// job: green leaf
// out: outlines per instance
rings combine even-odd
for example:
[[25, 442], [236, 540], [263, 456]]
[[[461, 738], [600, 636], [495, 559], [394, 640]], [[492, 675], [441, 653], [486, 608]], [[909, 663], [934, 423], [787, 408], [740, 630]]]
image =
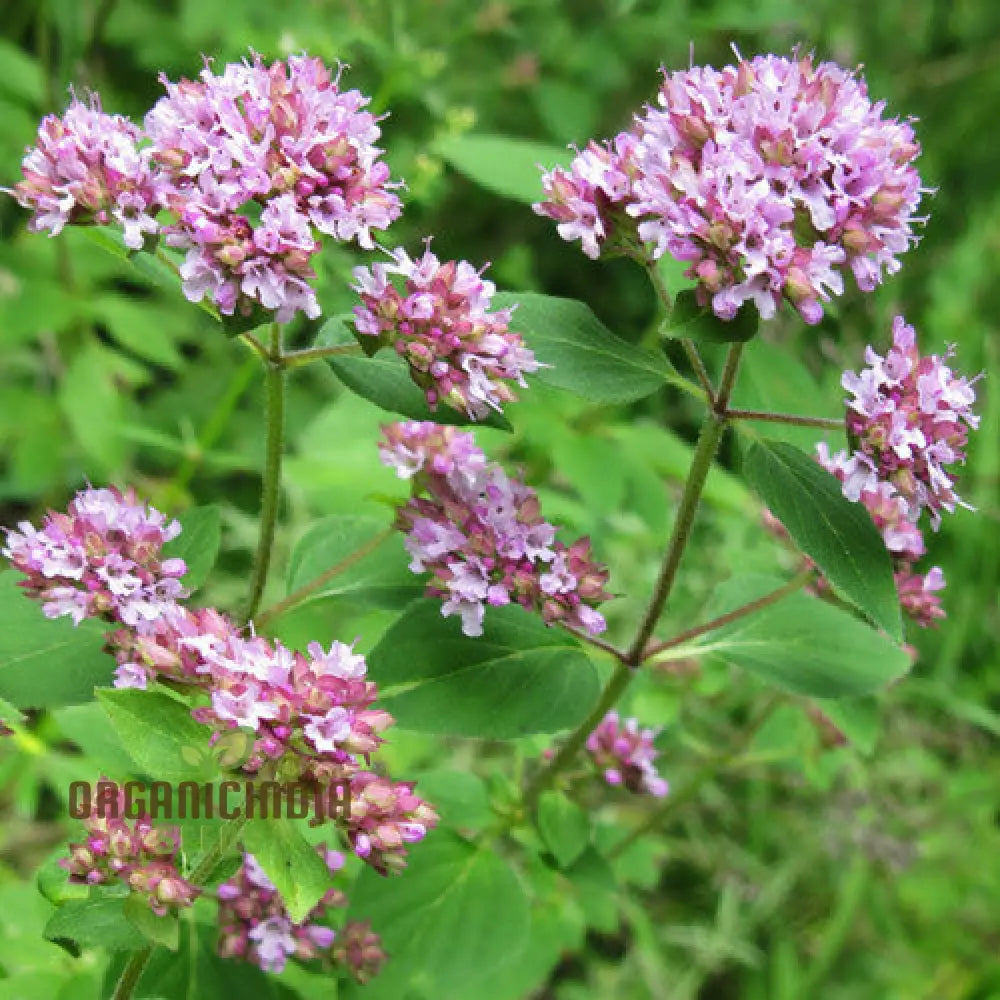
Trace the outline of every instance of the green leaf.
[[[798, 591], [754, 613], [710, 633], [696, 643], [670, 651], [670, 657], [714, 655], [785, 690], [819, 698], [842, 698], [870, 694], [906, 673], [911, 663], [907, 652], [851, 614]], [[745, 576], [720, 586], [706, 614], [712, 618], [748, 603], [781, 586], [781, 580], [762, 576]]]
[[93, 896], [85, 900], [72, 900], [65, 903], [56, 911], [46, 925], [43, 934], [47, 940], [56, 941], [61, 940], [72, 941], [84, 946], [105, 947], [114, 950], [134, 950], [146, 946], [146, 937], [125, 917], [123, 897]]
[[755, 336], [759, 327], [759, 312], [749, 303], [745, 303], [731, 321], [721, 320], [713, 311], [710, 305], [699, 305], [694, 289], [687, 289], [678, 293], [668, 319], [668, 335], [677, 338], [685, 338], [716, 343], [747, 342]]
[[17, 584], [20, 574], [15, 572], [0, 573], [0, 616], [4, 622], [0, 634], [0, 696], [19, 708], [56, 706], [78, 704], [92, 699], [94, 686], [110, 681], [115, 661], [103, 651], [106, 626], [94, 620], [85, 620], [75, 628], [69, 618], [45, 619], [38, 601], [27, 598]]
[[68, 853], [66, 846], [59, 846], [42, 864], [36, 871], [35, 883], [39, 891], [45, 899], [57, 906], [61, 905], [71, 900], [79, 900], [89, 898], [90, 888], [84, 884], [70, 882], [67, 870], [59, 863], [67, 857]]
[[23, 723], [25, 717], [14, 705], [0, 697], [0, 724], [8, 724], [10, 725]]
[[551, 790], [540, 795], [538, 806], [538, 826], [543, 840], [561, 868], [567, 868], [575, 862], [587, 846], [590, 838], [590, 830], [588, 818], [581, 808], [560, 792]]
[[529, 205], [544, 198], [541, 183], [542, 170], [557, 165], [568, 165], [574, 155], [571, 151], [554, 146], [518, 138], [490, 135], [467, 134], [443, 139], [435, 144], [435, 151], [460, 173], [492, 192]]
[[412, 852], [408, 869], [399, 879], [382, 878], [368, 868], [362, 873], [353, 894], [349, 919], [371, 920], [391, 958], [382, 973], [365, 990], [375, 998], [409, 996], [412, 988], [424, 995], [467, 996], [463, 986], [515, 959], [526, 942], [529, 923], [529, 903], [519, 879], [500, 855], [439, 831]]
[[216, 562], [221, 542], [221, 513], [216, 505], [191, 508], [177, 517], [182, 527], [180, 535], [165, 545], [162, 551], [162, 558], [182, 558], [188, 567], [182, 582], [193, 591], [199, 590]]
[[347, 388], [385, 410], [418, 420], [429, 420], [437, 423], [463, 426], [476, 423], [511, 431], [510, 422], [501, 414], [494, 413], [482, 421], [471, 420], [467, 415], [442, 404], [435, 411], [431, 411], [422, 392], [411, 380], [406, 363], [397, 354], [383, 352], [373, 357], [343, 356], [331, 356], [327, 361], [339, 379]]
[[493, 817], [489, 804], [486, 786], [479, 776], [469, 771], [442, 769], [421, 773], [417, 779], [418, 793], [433, 804], [443, 823], [457, 829], [483, 829]]
[[98, 699], [107, 713], [112, 725], [137, 766], [155, 779], [168, 781], [207, 780], [217, 774], [217, 767], [208, 747], [210, 729], [192, 719], [190, 707], [161, 691], [151, 690], [100, 688], [97, 693]]
[[754, 440], [749, 443], [743, 466], [744, 475], [773, 513], [783, 524], [798, 547], [814, 561], [832, 585], [897, 640], [902, 639], [902, 625], [890, 557], [881, 536], [863, 505], [850, 502], [843, 496], [840, 483], [813, 459], [790, 444], [765, 440]]
[[126, 919], [150, 941], [163, 946], [172, 951], [176, 951], [179, 943], [179, 922], [176, 914], [158, 915], [152, 911], [148, 899], [137, 893], [132, 893], [124, 900], [123, 911]]
[[308, 843], [293, 823], [286, 819], [259, 819], [249, 821], [243, 831], [242, 838], [246, 850], [253, 855], [278, 891], [293, 922], [300, 923], [331, 887], [332, 878], [329, 869], [314, 847]]
[[481, 638], [462, 636], [458, 618], [443, 619], [439, 600], [424, 600], [412, 605], [384, 636], [368, 658], [370, 675], [380, 686], [380, 704], [393, 714], [400, 728], [413, 731], [495, 739], [510, 739], [530, 734], [555, 732], [580, 722], [598, 699], [599, 685], [595, 668], [576, 642], [560, 629], [548, 628], [520, 607], [488, 608]]
[[0, 39], [0, 94], [7, 95], [33, 109], [40, 108], [45, 100], [45, 87], [43, 70], [36, 59], [8, 39]]
[[643, 398], [663, 387], [671, 373], [665, 358], [622, 340], [610, 331], [583, 302], [533, 293], [502, 293], [493, 300], [498, 308], [518, 306], [511, 321], [511, 328], [522, 333], [528, 346], [535, 352], [538, 361], [550, 366], [539, 369], [536, 377], [543, 383], [572, 392], [594, 402], [609, 404], [629, 402]]
[[345, 596], [355, 601], [391, 609], [401, 608], [424, 592], [423, 582], [408, 569], [408, 559], [400, 538], [395, 536], [384, 539], [374, 548], [370, 548], [374, 540], [385, 532], [386, 523], [374, 517], [358, 516], [333, 516], [316, 521], [296, 544], [289, 561], [287, 589], [290, 593], [311, 582], [368, 546], [367, 554], [335, 576], [316, 591], [311, 600], [335, 596]]

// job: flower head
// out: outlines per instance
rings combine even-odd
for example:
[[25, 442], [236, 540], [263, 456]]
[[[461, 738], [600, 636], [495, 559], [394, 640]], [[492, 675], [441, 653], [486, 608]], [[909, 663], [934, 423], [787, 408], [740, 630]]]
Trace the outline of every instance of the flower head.
[[661, 799], [668, 794], [669, 786], [666, 780], [659, 776], [654, 763], [658, 753], [653, 743], [657, 731], [650, 729], [640, 729], [637, 719], [631, 718], [621, 721], [617, 712], [611, 710], [587, 739], [586, 748], [594, 763], [602, 772], [606, 782], [612, 786], [623, 786], [633, 793], [645, 793]]
[[102, 489], [87, 488], [75, 496], [66, 513], [49, 512], [40, 530], [26, 522], [19, 523], [17, 531], [7, 529], [6, 546], [0, 551], [27, 577], [20, 584], [30, 596], [40, 600], [46, 617], [71, 616], [75, 625], [87, 617], [100, 617], [132, 626], [155, 621], [187, 593], [178, 579], [187, 571], [182, 559], [161, 557], [162, 546], [180, 533], [180, 524], [137, 500], [133, 490], [121, 491], [113, 487]]
[[968, 431], [977, 427], [980, 419], [971, 410], [976, 397], [972, 381], [954, 374], [945, 362], [953, 354], [921, 356], [917, 348], [915, 332], [899, 315], [893, 320], [893, 345], [883, 358], [869, 347], [866, 352], [867, 367], [858, 373], [844, 372], [841, 385], [851, 394], [847, 401], [847, 428], [857, 447], [845, 466], [844, 494], [855, 501], [863, 491], [876, 489], [878, 483], [889, 482], [906, 504], [908, 518], [915, 522], [923, 509], [928, 511], [935, 527], [939, 526], [941, 510], [952, 512], [957, 505], [964, 505], [956, 493], [948, 466], [964, 462]]
[[256, 54], [252, 60], [226, 65], [218, 75], [207, 64], [197, 81], [163, 82], [167, 92], [146, 116], [158, 196], [175, 218], [165, 229], [168, 243], [188, 251], [181, 270], [185, 295], [194, 302], [208, 297], [222, 313], [246, 315], [257, 307], [273, 313], [276, 320], [286, 322], [300, 311], [313, 318], [321, 312], [309, 282], [314, 275], [310, 261], [320, 247], [316, 233], [373, 247], [372, 231], [386, 228], [402, 211], [376, 142], [381, 134], [375, 116], [364, 110], [369, 100], [356, 90], [343, 91], [320, 60], [299, 55], [267, 66]]
[[608, 571], [592, 560], [589, 539], [583, 538], [568, 546], [555, 539], [556, 529], [541, 517], [537, 495], [521, 481], [509, 478], [499, 465], [488, 462], [470, 434], [427, 422], [403, 422], [384, 428], [380, 451], [383, 462], [414, 482], [414, 495], [397, 513], [397, 525], [406, 535], [405, 546], [411, 557], [410, 570], [432, 574], [427, 593], [444, 598], [442, 615], [459, 615], [465, 635], [482, 635], [485, 607], [515, 603], [540, 613], [548, 625], [560, 620], [595, 634], [604, 630], [605, 622], [595, 606], [611, 596], [604, 591]]
[[[488, 311], [496, 287], [465, 261], [440, 262], [429, 248], [415, 261], [402, 248], [390, 252], [391, 263], [378, 262], [370, 268], [355, 268], [355, 288], [362, 300], [355, 310], [357, 332], [392, 345], [409, 366], [412, 379], [423, 391], [432, 410], [442, 402], [479, 420], [516, 398], [508, 382], [525, 387], [524, 374], [536, 371], [539, 365], [518, 334], [508, 330], [512, 310]], [[391, 281], [392, 274], [402, 278], [400, 289]]]
[[743, 304], [750, 301], [765, 320], [773, 316], [783, 297], [811, 324], [820, 321], [824, 301], [843, 292], [842, 270], [850, 268], [860, 289], [868, 291], [899, 268], [899, 256], [915, 242], [913, 228], [922, 190], [913, 162], [920, 151], [910, 124], [883, 117], [884, 104], [870, 101], [864, 81], [834, 64], [798, 57], [761, 56], [718, 70], [706, 66], [664, 75], [656, 108], [648, 108], [612, 146], [589, 145], [567, 170], [556, 169], [542, 179], [548, 197], [535, 210], [558, 220], [563, 238], [581, 238], [586, 253], [596, 258], [609, 232], [620, 226], [623, 212], [634, 218], [635, 238], [651, 246], [654, 259], [666, 253], [690, 265], [686, 275], [697, 282], [697, 294], [721, 319], [731, 320]]
[[23, 178], [12, 191], [18, 202], [33, 213], [29, 228], [35, 231], [48, 230], [54, 237], [68, 224], [121, 225], [127, 247], [141, 249], [146, 235], [156, 233], [158, 228], [154, 215], [157, 207], [148, 155], [140, 148], [141, 130], [126, 118], [102, 112], [98, 96], [92, 95], [87, 104], [74, 97], [62, 116], [46, 115], [39, 128], [36, 147], [29, 148], [22, 162]]

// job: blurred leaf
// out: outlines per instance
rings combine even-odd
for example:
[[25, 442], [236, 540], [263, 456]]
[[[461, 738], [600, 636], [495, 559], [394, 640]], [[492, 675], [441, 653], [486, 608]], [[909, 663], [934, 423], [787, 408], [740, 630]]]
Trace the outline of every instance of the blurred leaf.
[[305, 840], [294, 823], [286, 819], [269, 818], [249, 821], [243, 830], [242, 837], [246, 850], [251, 853], [279, 892], [290, 917], [294, 923], [300, 923], [331, 887], [332, 877], [326, 864], [314, 847]]
[[717, 343], [747, 342], [757, 334], [759, 326], [759, 312], [750, 304], [745, 304], [731, 321], [722, 320], [715, 314], [710, 305], [700, 305], [694, 289], [686, 289], [678, 293], [668, 319], [668, 336]]
[[[383, 353], [373, 357], [333, 356], [327, 360], [337, 376], [347, 388], [391, 413], [397, 413], [415, 420], [429, 420], [440, 424], [465, 425], [478, 423], [464, 414], [443, 404], [431, 412], [422, 391], [411, 380], [406, 363], [397, 354]], [[477, 422], [488, 426], [511, 430], [510, 422], [501, 414], [493, 413], [487, 418]]]
[[417, 783], [417, 792], [434, 805], [443, 822], [456, 829], [483, 829], [493, 817], [489, 804], [486, 787], [482, 779], [472, 772], [450, 769], [442, 769], [420, 773]]
[[[418, 987], [432, 995], [463, 997], [467, 982], [497, 971], [516, 958], [528, 938], [529, 903], [518, 877], [503, 858], [492, 850], [476, 847], [440, 831], [412, 852], [407, 870], [399, 880], [381, 877], [369, 868], [363, 871], [352, 897], [349, 919], [369, 919], [382, 937], [385, 949], [392, 957], [379, 977], [365, 988], [365, 995], [375, 999], [410, 995], [408, 987]], [[405, 894], [396, 886], [405, 879]]]
[[517, 306], [511, 322], [511, 328], [524, 334], [526, 343], [535, 353], [539, 361], [549, 366], [539, 369], [536, 377], [546, 384], [565, 389], [594, 402], [605, 403], [624, 403], [643, 398], [663, 387], [670, 373], [665, 358], [622, 340], [613, 334], [584, 303], [574, 300], [524, 292], [499, 294], [493, 302], [502, 309]]
[[218, 505], [191, 508], [176, 517], [183, 527], [180, 535], [164, 545], [161, 558], [183, 558], [188, 570], [182, 580], [185, 586], [195, 592], [202, 586], [216, 562], [221, 542], [221, 514]]
[[104, 475], [116, 472], [124, 464], [126, 449], [121, 431], [122, 413], [121, 397], [112, 377], [110, 351], [96, 344], [89, 344], [77, 353], [70, 363], [60, 386], [58, 396], [60, 406], [73, 432], [79, 447], [89, 456], [98, 462]]
[[579, 722], [597, 700], [599, 688], [595, 667], [573, 639], [559, 629], [550, 629], [519, 607], [488, 608], [481, 638], [462, 636], [457, 618], [442, 620], [440, 600], [425, 600], [412, 605], [386, 634], [368, 657], [370, 675], [380, 686], [380, 704], [394, 715], [400, 728], [414, 731], [492, 739], [509, 739], [534, 733], [554, 733]]
[[753, 439], [748, 444], [743, 466], [746, 477], [801, 550], [812, 559], [832, 584], [894, 638], [902, 639], [902, 624], [890, 557], [880, 534], [864, 506], [845, 499], [838, 480], [810, 457], [788, 443]]
[[60, 862], [66, 859], [68, 852], [66, 846], [61, 846], [41, 864], [36, 873], [35, 883], [40, 893], [50, 902], [58, 906], [70, 900], [88, 899], [90, 888], [84, 884], [70, 882], [67, 870]]
[[91, 304], [91, 315], [106, 325], [112, 336], [118, 344], [145, 360], [176, 370], [183, 366], [184, 361], [164, 323], [164, 319], [172, 317], [173, 313], [159, 307], [157, 302], [150, 300], [133, 300], [120, 296], [102, 296]]
[[590, 838], [590, 828], [587, 816], [581, 808], [559, 791], [549, 790], [540, 795], [538, 806], [538, 827], [546, 846], [555, 858], [560, 868], [567, 868], [573, 864], [587, 846]]
[[401, 608], [424, 592], [424, 585], [419, 577], [408, 570], [408, 559], [400, 539], [394, 536], [371, 546], [386, 530], [385, 522], [371, 517], [347, 515], [323, 518], [313, 524], [294, 547], [289, 562], [287, 577], [287, 591], [291, 593], [315, 580], [323, 574], [368, 547], [368, 553], [317, 589], [310, 599], [340, 595], [349, 596], [351, 600], [386, 608]]
[[459, 172], [488, 190], [505, 197], [527, 204], [541, 200], [544, 196], [541, 184], [542, 169], [548, 169], [556, 165], [568, 165], [574, 153], [558, 147], [523, 139], [491, 135], [466, 134], [442, 139], [435, 144], [434, 150]]
[[44, 81], [43, 72], [37, 61], [8, 39], [0, 38], [0, 94], [5, 94], [34, 109], [41, 107], [44, 102]]
[[114, 667], [114, 660], [103, 651], [105, 626], [94, 620], [85, 620], [75, 627], [67, 617], [54, 620], [44, 618], [39, 602], [28, 599], [17, 585], [20, 573], [5, 572], [0, 575], [0, 611], [4, 625], [0, 632], [0, 695], [18, 707], [50, 707], [75, 704], [92, 699], [95, 685], [108, 682]]
[[84, 946], [101, 947], [112, 949], [134, 950], [146, 946], [146, 937], [124, 915], [124, 897], [93, 896], [86, 900], [72, 900], [65, 903], [58, 909], [45, 926], [44, 937], [49, 940], [68, 940]]
[[[852, 615], [804, 593], [793, 593], [771, 605], [708, 634], [691, 645], [671, 651], [671, 656], [716, 656], [786, 690], [819, 698], [842, 698], [872, 693], [908, 671], [911, 659], [905, 650]], [[780, 580], [761, 576], [745, 576], [730, 581], [719, 587], [707, 613], [710, 619], [750, 602], [782, 585]]]
[[64, 706], [52, 711], [52, 716], [62, 736], [78, 745], [89, 761], [105, 773], [114, 774], [119, 777], [133, 773], [134, 764], [102, 706], [94, 700], [84, 704]]
[[874, 697], [846, 698], [832, 701], [818, 700], [814, 703], [858, 751], [866, 756], [870, 756], [874, 753], [880, 733], [881, 725], [879, 703]]
[[154, 778], [170, 781], [207, 780], [217, 774], [217, 768], [207, 748], [210, 729], [194, 720], [187, 705], [160, 691], [125, 688], [100, 688], [97, 693], [98, 700], [107, 713], [115, 730], [138, 767]]

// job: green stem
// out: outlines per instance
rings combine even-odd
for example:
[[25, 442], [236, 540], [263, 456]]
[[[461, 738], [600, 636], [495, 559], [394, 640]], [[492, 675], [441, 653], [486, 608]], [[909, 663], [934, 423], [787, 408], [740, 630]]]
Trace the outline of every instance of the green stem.
[[595, 707], [585, 720], [574, 730], [547, 765], [538, 772], [526, 788], [523, 801], [525, 814], [530, 817], [534, 813], [540, 794], [549, 786], [556, 775], [563, 767], [572, 761], [591, 733], [617, 701], [628, 685], [633, 674], [632, 668], [623, 662], [619, 662]]
[[116, 985], [112, 1000], [130, 1000], [141, 976], [153, 953], [154, 946], [150, 945], [140, 950], [133, 952], [128, 960]]
[[728, 406], [738, 371], [744, 345], [743, 343], [731, 344], [727, 355], [718, 391], [715, 395], [715, 410], [721, 416], [728, 416]]
[[294, 591], [281, 601], [262, 612], [255, 620], [255, 626], [262, 627], [271, 620], [282, 615], [322, 588], [334, 578], [354, 565], [381, 545], [392, 533], [391, 527], [380, 532], [358, 549], [353, 552], [319, 576]]
[[738, 409], [728, 409], [727, 414], [731, 419], [780, 423], [810, 427], [816, 427], [837, 430], [844, 430], [846, 425], [844, 419], [806, 416], [773, 412]]
[[331, 356], [362, 353], [360, 345], [353, 343], [319, 347], [298, 350], [286, 353], [283, 357], [283, 363], [286, 368], [302, 366]]
[[757, 599], [709, 621], [681, 632], [669, 639], [646, 647], [643, 656], [644, 660], [685, 643], [704, 634], [711, 632], [775, 603], [804, 586], [813, 576], [813, 570], [806, 570], [775, 590]]
[[244, 616], [244, 620], [251, 620], [258, 610], [266, 582], [271, 560], [279, 499], [283, 445], [285, 372], [283, 362], [280, 326], [273, 323], [270, 335], [270, 346], [266, 366], [267, 418], [266, 448], [263, 478], [259, 535], [249, 595]]

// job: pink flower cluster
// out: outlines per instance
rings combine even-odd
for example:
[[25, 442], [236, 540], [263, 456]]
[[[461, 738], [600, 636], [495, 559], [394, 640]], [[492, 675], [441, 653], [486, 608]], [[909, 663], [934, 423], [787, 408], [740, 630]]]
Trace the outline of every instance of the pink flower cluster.
[[356, 90], [344, 91], [320, 60], [299, 55], [267, 65], [255, 54], [251, 60], [227, 65], [219, 75], [207, 64], [197, 81], [163, 82], [167, 93], [147, 114], [143, 131], [125, 119], [103, 113], [95, 97], [89, 107], [75, 100], [62, 118], [50, 116], [40, 126], [37, 148], [29, 149], [23, 161], [24, 179], [13, 192], [20, 203], [34, 212], [31, 227], [58, 233], [66, 223], [116, 223], [124, 227], [126, 245], [138, 250], [147, 234], [163, 233], [167, 243], [187, 252], [180, 270], [185, 295], [194, 302], [207, 298], [225, 315], [249, 316], [260, 308], [284, 323], [300, 312], [315, 318], [321, 311], [309, 281], [315, 276], [310, 260], [320, 248], [319, 234], [373, 248], [372, 230], [385, 230], [402, 212], [377, 142], [381, 133], [375, 117], [364, 109], [369, 100]]
[[936, 529], [942, 510], [950, 512], [963, 503], [954, 491], [954, 481], [946, 467], [964, 462], [968, 431], [977, 427], [980, 419], [971, 411], [976, 396], [971, 380], [955, 375], [945, 362], [952, 354], [921, 356], [917, 348], [915, 332], [899, 315], [893, 320], [893, 344], [883, 359], [870, 346], [865, 353], [868, 366], [859, 373], [845, 372], [841, 385], [851, 394], [847, 401], [847, 428], [856, 448], [845, 466], [844, 494], [856, 501], [862, 492], [876, 489], [879, 483], [889, 483], [904, 503], [908, 519], [915, 522], [923, 509], [928, 511]]
[[[353, 271], [361, 304], [354, 309], [358, 333], [391, 344], [408, 365], [414, 382], [422, 389], [432, 410], [442, 402], [479, 420], [516, 398], [508, 383], [512, 381], [525, 388], [524, 374], [535, 372], [539, 366], [532, 352], [525, 346], [520, 335], [509, 330], [511, 310], [488, 311], [496, 287], [466, 261], [441, 263], [429, 248], [415, 261], [400, 247], [390, 253], [391, 263], [377, 262], [371, 268], [359, 267]], [[390, 275], [402, 277], [402, 289], [394, 287]]]
[[[340, 890], [332, 887], [300, 923], [293, 923], [276, 888], [251, 854], [244, 853], [242, 865], [234, 876], [218, 886], [220, 939], [217, 947], [222, 957], [243, 959], [269, 972], [282, 973], [289, 958], [307, 962], [328, 953], [336, 936], [335, 931], [321, 922], [327, 915], [327, 909], [346, 905], [346, 898]], [[320, 847], [318, 851], [325, 861], [332, 875], [344, 866], [343, 854]]]
[[159, 915], [191, 905], [201, 891], [180, 876], [177, 865], [180, 842], [179, 830], [175, 827], [154, 827], [147, 815], [131, 821], [121, 818], [126, 812], [125, 790], [118, 788], [114, 807], [102, 797], [101, 788], [111, 788], [111, 783], [106, 781], [99, 784], [93, 797], [91, 815], [83, 821], [88, 834], [85, 842], [69, 844], [70, 856], [59, 863], [69, 872], [70, 881], [92, 885], [124, 881], [134, 891], [146, 897], [152, 910]]
[[667, 253], [691, 264], [686, 275], [697, 282], [698, 297], [726, 321], [746, 302], [752, 302], [764, 320], [773, 317], [783, 297], [811, 324], [821, 320], [824, 302], [843, 291], [842, 269], [849, 266], [860, 289], [867, 291], [900, 267], [898, 257], [914, 243], [915, 214], [923, 191], [913, 162], [920, 150], [909, 124], [883, 117], [884, 103], [871, 103], [863, 80], [831, 63], [815, 64], [811, 56], [789, 58], [762, 56], [723, 68], [700, 67], [664, 75], [656, 108], [649, 108], [611, 145], [590, 144], [567, 169], [557, 168], [542, 178], [547, 199], [534, 207], [537, 213], [554, 218], [564, 239], [580, 239], [588, 256], [597, 257], [603, 246], [633, 250], [636, 239], [650, 245], [653, 259]]
[[370, 922], [365, 921], [349, 921], [339, 930], [331, 952], [334, 959], [341, 967], [347, 969], [359, 984], [364, 985], [378, 974], [387, 957], [382, 947], [380, 937], [371, 930]]
[[104, 114], [95, 94], [87, 105], [74, 97], [63, 116], [47, 115], [39, 126], [37, 146], [28, 150], [22, 163], [23, 179], [11, 192], [20, 204], [34, 212], [29, 227], [34, 231], [48, 230], [55, 236], [68, 224], [120, 225], [123, 229], [125, 245], [132, 249], [142, 248], [146, 234], [157, 232], [152, 175], [147, 151], [140, 150], [141, 131], [123, 116]]
[[427, 593], [443, 598], [442, 615], [459, 614], [465, 635], [481, 636], [486, 605], [499, 606], [515, 603], [540, 612], [546, 623], [562, 622], [596, 634], [606, 629], [604, 618], [594, 607], [611, 596], [604, 589], [608, 570], [592, 561], [589, 539], [583, 538], [568, 547], [555, 540], [556, 529], [541, 517], [536, 493], [520, 481], [509, 478], [499, 465], [488, 462], [471, 434], [427, 422], [402, 422], [384, 427], [379, 449], [383, 464], [395, 470], [400, 478], [413, 479], [414, 496], [397, 512], [397, 525], [406, 535], [406, 548], [411, 557], [410, 570], [432, 574]]
[[0, 551], [27, 577], [19, 584], [33, 597], [41, 601], [44, 614], [51, 619], [68, 614], [76, 624], [88, 617], [98, 616], [133, 627], [155, 621], [178, 600], [188, 595], [178, 579], [187, 571], [183, 559], [161, 559], [162, 546], [180, 533], [180, 523], [167, 520], [161, 513], [137, 501], [134, 491], [89, 488], [76, 495], [66, 513], [49, 512], [40, 531], [27, 522], [20, 523], [18, 532], [6, 528], [6, 546]]
[[658, 752], [652, 744], [657, 732], [651, 729], [640, 729], [637, 719], [631, 718], [621, 721], [617, 712], [611, 711], [604, 718], [595, 730], [587, 737], [586, 748], [594, 763], [602, 771], [607, 784], [614, 786], [623, 786], [632, 792], [649, 794], [657, 798], [667, 796], [669, 789], [668, 782], [659, 775], [654, 764]]
[[300, 780], [322, 788], [348, 782], [358, 803], [344, 823], [357, 854], [382, 873], [405, 868], [406, 845], [418, 841], [438, 822], [435, 810], [413, 793], [412, 783], [394, 783], [366, 771], [370, 756], [384, 741], [380, 734], [393, 723], [391, 715], [374, 707], [377, 686], [366, 678], [367, 662], [348, 645], [334, 641], [328, 650], [312, 642], [304, 654], [259, 636], [246, 636], [226, 617], [213, 608], [189, 610], [175, 599], [186, 595], [175, 581], [185, 568], [158, 561], [161, 544], [181, 527], [116, 490], [86, 490], [73, 499], [67, 515], [50, 513], [42, 532], [22, 523], [20, 533], [10, 531], [6, 553], [28, 578], [23, 584], [29, 595], [41, 599], [47, 615], [72, 613], [76, 622], [98, 614], [119, 626], [107, 634], [107, 646], [117, 659], [115, 686], [141, 688], [160, 678], [184, 686], [202, 702], [191, 714], [212, 730], [211, 743], [237, 730], [247, 734], [249, 748], [243, 768], [248, 774], [280, 767], [285, 780]]
[[310, 260], [320, 246], [312, 231], [372, 248], [372, 229], [385, 229], [401, 213], [399, 198], [390, 190], [388, 167], [379, 159], [377, 118], [362, 109], [369, 102], [358, 90], [343, 91], [320, 60], [295, 56], [267, 67], [256, 54], [251, 62], [227, 65], [218, 76], [206, 65], [198, 81], [164, 82], [167, 92], [147, 115], [145, 125], [153, 144], [158, 197], [177, 219], [165, 228], [168, 242], [189, 251], [181, 270], [185, 294], [195, 302], [207, 295], [223, 313], [248, 312], [257, 303], [283, 323], [300, 311], [313, 318], [321, 312], [307, 280], [313, 277]]
[[[871, 489], [861, 488], [849, 498], [861, 502], [866, 508], [880, 532], [893, 560], [896, 586], [901, 605], [905, 613], [923, 627], [933, 624], [936, 619], [946, 617], [937, 593], [946, 586], [943, 571], [938, 567], [933, 567], [925, 574], [917, 573], [913, 565], [927, 552], [920, 527], [911, 519], [907, 503], [890, 482], [876, 482]], [[843, 484], [846, 492], [853, 461], [844, 449], [831, 455], [825, 443], [817, 444], [817, 461]]]

